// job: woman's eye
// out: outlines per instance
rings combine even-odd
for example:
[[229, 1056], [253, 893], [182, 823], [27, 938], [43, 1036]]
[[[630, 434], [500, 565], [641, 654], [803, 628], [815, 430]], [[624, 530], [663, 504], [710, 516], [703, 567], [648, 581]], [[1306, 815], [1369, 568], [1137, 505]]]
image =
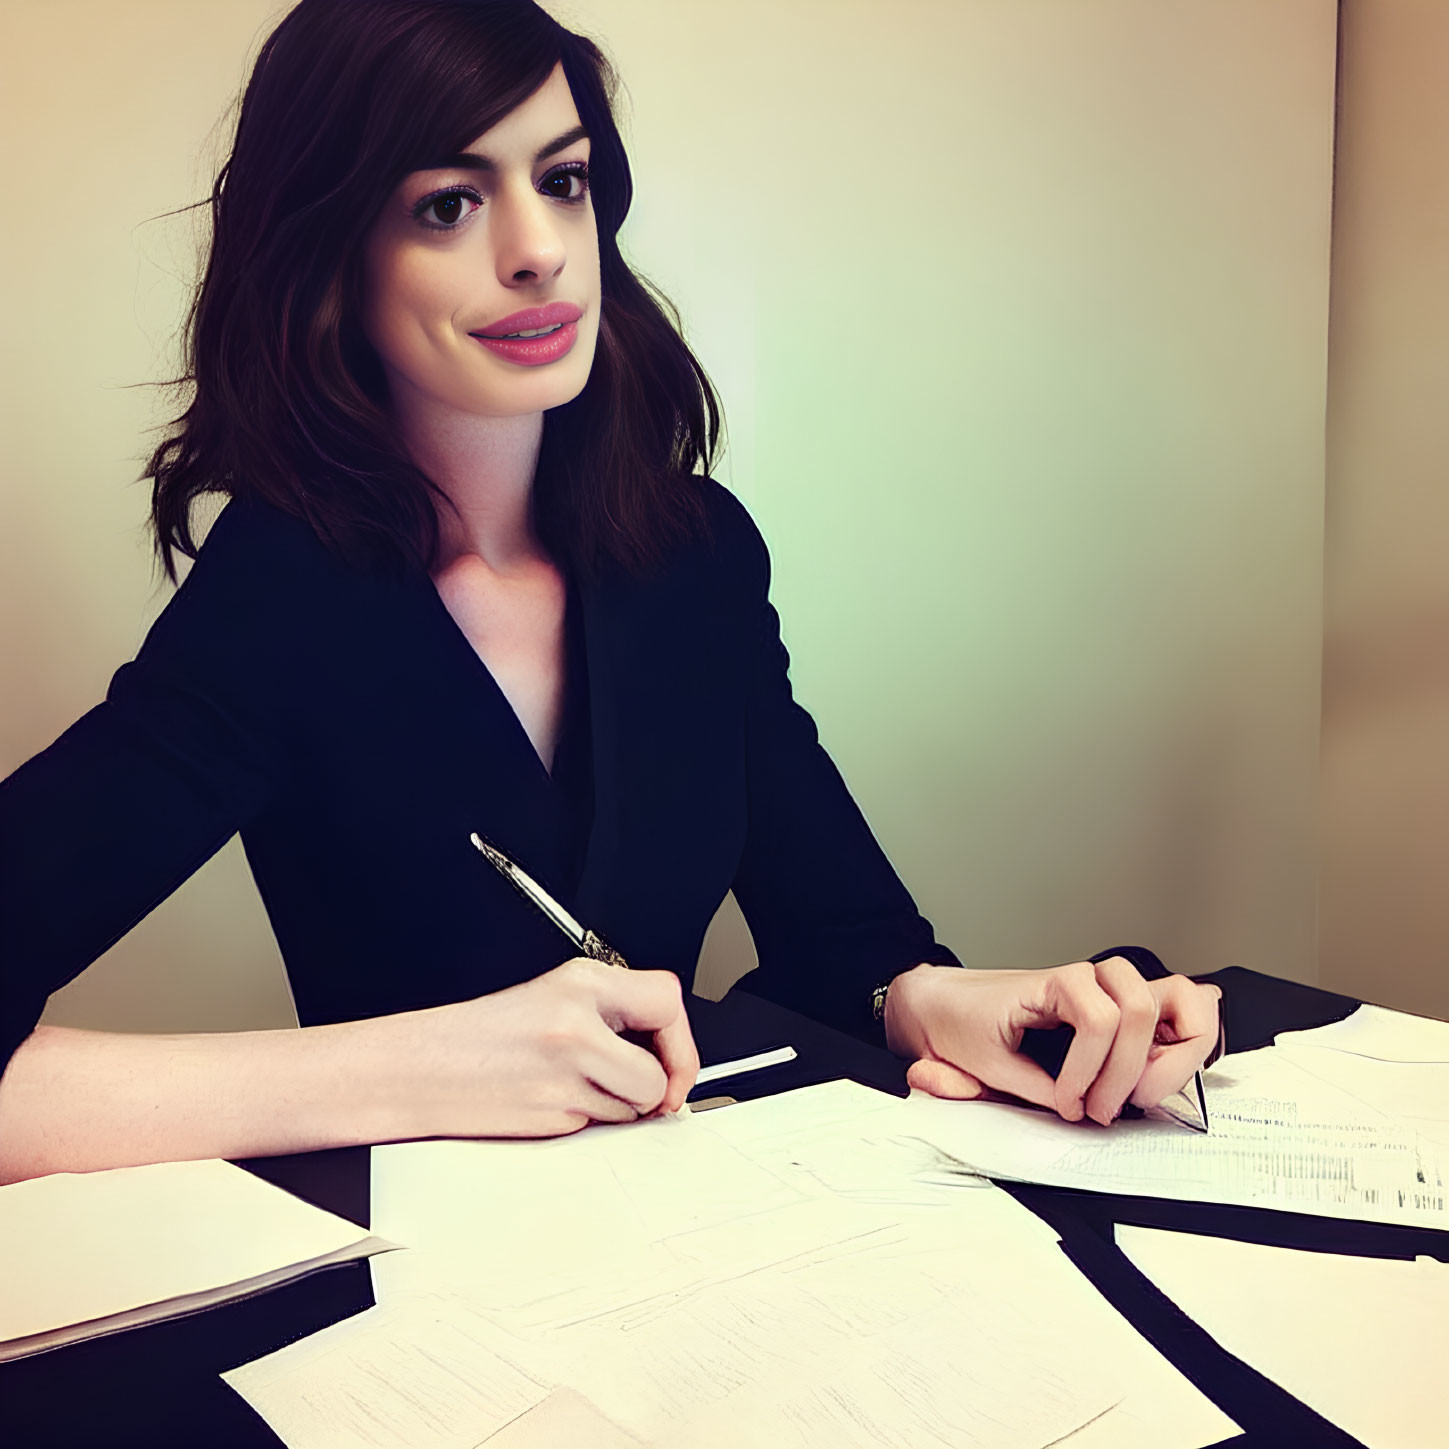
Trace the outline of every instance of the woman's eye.
[[455, 188], [439, 194], [421, 203], [415, 215], [421, 218], [426, 218], [427, 213], [436, 211], [439, 221], [424, 223], [436, 229], [456, 229], [460, 220], [459, 209], [462, 199], [466, 198], [481, 205], [481, 197], [469, 188]]
[[[588, 180], [588, 166], [586, 162], [577, 162], [568, 164], [551, 173], [542, 184], [546, 187], [562, 182], [564, 194], [555, 193], [559, 199], [572, 203], [582, 203], [589, 189]], [[575, 193], [571, 184], [574, 179], [578, 179], [579, 187]]]
[[[481, 206], [483, 198], [471, 187], [455, 186], [424, 199], [414, 210], [413, 216], [432, 230], [458, 230], [473, 212], [462, 212], [463, 199]], [[582, 204], [588, 193], [588, 163], [578, 162], [554, 170], [540, 185], [545, 193], [570, 205]], [[429, 212], [438, 219], [427, 220]]]

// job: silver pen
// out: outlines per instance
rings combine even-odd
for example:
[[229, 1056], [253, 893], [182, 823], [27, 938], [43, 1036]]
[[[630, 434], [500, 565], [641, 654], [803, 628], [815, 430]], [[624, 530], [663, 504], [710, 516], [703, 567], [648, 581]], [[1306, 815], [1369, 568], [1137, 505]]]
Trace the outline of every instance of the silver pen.
[[500, 850], [485, 841], [475, 832], [470, 835], [471, 842], [523, 896], [532, 902], [574, 945], [581, 956], [626, 969], [628, 964], [621, 954], [605, 943], [596, 933], [583, 927], [533, 879]]

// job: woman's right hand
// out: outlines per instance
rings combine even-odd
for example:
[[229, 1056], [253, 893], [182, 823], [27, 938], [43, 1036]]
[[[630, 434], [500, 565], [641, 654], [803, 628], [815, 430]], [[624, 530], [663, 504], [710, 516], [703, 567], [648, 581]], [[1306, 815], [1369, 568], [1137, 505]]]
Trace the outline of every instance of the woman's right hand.
[[[624, 969], [576, 957], [529, 981], [480, 998], [388, 1017], [405, 1097], [400, 1114], [412, 1136], [483, 1137], [546, 1137], [574, 1132], [592, 1122], [625, 1122], [659, 1110], [677, 1111], [695, 1082], [700, 1062], [685, 1009], [679, 978], [670, 971]], [[624, 1039], [624, 1031], [650, 1034], [653, 1051]]]

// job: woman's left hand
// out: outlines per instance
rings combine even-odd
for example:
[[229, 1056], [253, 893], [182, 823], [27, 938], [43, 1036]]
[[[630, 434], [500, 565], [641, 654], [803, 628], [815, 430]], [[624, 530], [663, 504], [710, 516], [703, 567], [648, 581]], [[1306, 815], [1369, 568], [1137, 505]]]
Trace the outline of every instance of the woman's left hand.
[[[1037, 970], [981, 970], [923, 965], [896, 977], [887, 996], [885, 1018], [888, 1045], [898, 1055], [911, 1058], [907, 1084], [937, 1096], [960, 1099], [980, 1097], [988, 1087], [1052, 1109], [1069, 1122], [1089, 1116], [1105, 1126], [1114, 1120], [1127, 1100], [1141, 1108], [1156, 1105], [1183, 1087], [1217, 1044], [1220, 988], [1179, 975], [1148, 981], [1122, 956], [1095, 963], [1083, 961]], [[1025, 1029], [1072, 1025], [1075, 1034], [1056, 1080], [1018, 1050]]]

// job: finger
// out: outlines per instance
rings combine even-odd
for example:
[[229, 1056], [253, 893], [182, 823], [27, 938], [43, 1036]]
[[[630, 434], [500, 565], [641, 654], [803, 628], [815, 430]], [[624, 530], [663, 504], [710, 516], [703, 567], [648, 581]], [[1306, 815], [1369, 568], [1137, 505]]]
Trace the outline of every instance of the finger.
[[1210, 1038], [1210, 1045], [1215, 1045], [1220, 1021], [1221, 989], [1212, 983], [1198, 983], [1185, 976], [1175, 974], [1148, 984], [1158, 1002], [1159, 1024], [1168, 1028], [1158, 1038], [1180, 1041], [1199, 1037]]
[[1115, 1120], [1129, 1094], [1136, 1088], [1147, 1063], [1159, 1017], [1159, 1001], [1135, 966], [1123, 957], [1111, 957], [1096, 964], [1095, 972], [1099, 986], [1112, 999], [1118, 1010], [1117, 1027], [1104, 1064], [1085, 1096], [1084, 1107], [1087, 1114], [1104, 1126]]
[[[1009, 980], [1014, 988], [1006, 1005], [997, 1002], [1001, 1012], [999, 1031], [970, 1042], [971, 1074], [985, 1089], [1005, 1093], [1049, 1110], [1057, 1110], [1057, 1083], [1042, 1066], [1018, 1050], [1022, 1029], [1029, 1027], [1048, 1029], [1061, 1025], [1066, 1019], [1061, 1013], [1063, 1005], [1053, 979], [1053, 971], [1000, 972], [1001, 981]], [[1078, 963], [1082, 971], [1092, 972], [1089, 963]]]
[[1044, 973], [1056, 1017], [1074, 1028], [1074, 1035], [1056, 1080], [1052, 1104], [1063, 1119], [1078, 1122], [1085, 1114], [1085, 1097], [1108, 1058], [1120, 1020], [1120, 1009], [1098, 981], [1095, 965], [1079, 961]]
[[682, 1010], [682, 990], [679, 979], [673, 972], [661, 970], [628, 970], [601, 964], [590, 980], [598, 1013], [615, 1033], [631, 1030], [654, 1032], [671, 1024]]
[[1039, 1064], [1002, 1045], [982, 1051], [974, 1063], [976, 1078], [987, 1088], [1007, 1093], [1047, 1109], [1056, 1110], [1056, 1082]]
[[605, 969], [607, 975], [595, 982], [595, 997], [600, 1014], [614, 1031], [638, 1030], [652, 1033], [653, 1047], [667, 1079], [663, 1099], [665, 1110], [677, 1111], [695, 1084], [701, 1062], [683, 1002], [680, 978], [671, 971]]
[[666, 1090], [661, 1104], [664, 1111], [677, 1111], [682, 1105], [695, 1084], [700, 1068], [700, 1058], [687, 1014], [682, 1006], [675, 1021], [656, 1031], [654, 1036], [655, 1050], [666, 1075]]
[[1183, 1088], [1217, 1044], [1220, 990], [1211, 983], [1196, 983], [1183, 976], [1175, 976], [1149, 983], [1159, 1002], [1158, 1044], [1150, 1053], [1146, 1066], [1130, 1096], [1134, 1104], [1143, 1108], [1156, 1105]]
[[600, 1090], [610, 1094], [642, 1113], [650, 1112], [661, 1103], [667, 1093], [668, 1077], [659, 1060], [650, 1049], [632, 1043], [609, 1031], [601, 1023], [598, 1034], [578, 1056], [579, 1068], [587, 1080]]
[[586, 1114], [587, 1121], [607, 1123], [619, 1123], [637, 1120], [643, 1114], [635, 1104], [618, 1096], [595, 1081], [585, 1078], [569, 1110]]
[[984, 1084], [976, 1077], [945, 1061], [934, 1058], [919, 1058], [908, 1067], [906, 1078], [909, 1087], [922, 1090], [934, 1096], [956, 1100], [968, 1100], [980, 1097], [985, 1091]]

